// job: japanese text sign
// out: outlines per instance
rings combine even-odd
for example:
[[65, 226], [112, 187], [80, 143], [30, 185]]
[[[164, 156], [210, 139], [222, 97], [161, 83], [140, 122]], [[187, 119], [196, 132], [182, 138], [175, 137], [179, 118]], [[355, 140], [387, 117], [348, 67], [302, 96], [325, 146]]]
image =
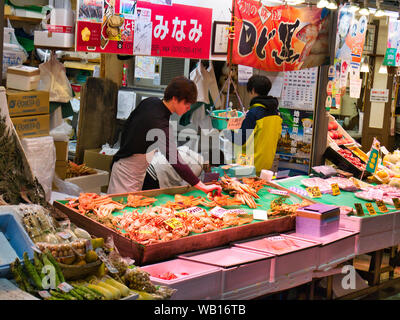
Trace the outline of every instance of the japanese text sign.
[[206, 8], [175, 4], [171, 6], [159, 5], [144, 1], [138, 1], [137, 6], [141, 8], [151, 9], [152, 12], [151, 19], [153, 26], [151, 56], [177, 57], [199, 59], [209, 59], [212, 22], [212, 9]]
[[250, 66], [259, 69], [269, 71], [288, 71], [317, 66], [329, 55], [328, 51], [319, 52], [317, 56], [310, 54], [314, 45], [321, 46], [328, 49], [328, 38], [320, 35], [327, 31], [327, 18], [328, 10], [311, 7], [298, 8], [287, 6], [265, 7], [261, 1], [249, 0], [236, 0], [235, 13], [234, 38], [232, 52], [232, 59], [233, 63]]

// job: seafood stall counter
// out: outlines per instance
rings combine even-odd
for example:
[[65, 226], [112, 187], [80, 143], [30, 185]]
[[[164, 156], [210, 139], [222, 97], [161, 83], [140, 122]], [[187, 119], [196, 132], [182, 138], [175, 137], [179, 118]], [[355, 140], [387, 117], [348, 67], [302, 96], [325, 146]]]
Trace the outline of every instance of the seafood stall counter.
[[[127, 194], [116, 194], [101, 196], [94, 194], [83, 194], [77, 199], [55, 201], [53, 205], [67, 215], [72, 222], [96, 236], [105, 238], [112, 236], [115, 244], [122, 255], [132, 257], [138, 266], [173, 258], [178, 254], [217, 247], [241, 240], [258, 236], [289, 231], [295, 229], [295, 213], [298, 208], [314, 203], [312, 199], [307, 199], [281, 187], [273, 185], [259, 178], [243, 178], [241, 182], [224, 176], [220, 182], [223, 188], [223, 196], [207, 195], [189, 186], [144, 191]], [[265, 220], [252, 217], [255, 212], [265, 214]]]

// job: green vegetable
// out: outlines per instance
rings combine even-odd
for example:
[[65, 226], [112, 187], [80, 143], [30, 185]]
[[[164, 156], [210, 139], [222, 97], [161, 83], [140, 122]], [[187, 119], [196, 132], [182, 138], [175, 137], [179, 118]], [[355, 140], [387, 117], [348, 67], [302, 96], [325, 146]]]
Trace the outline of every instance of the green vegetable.
[[61, 269], [59, 265], [48, 249], [47, 249], [45, 253], [49, 260], [54, 266], [61, 282], [65, 282], [65, 278], [64, 277]]
[[83, 286], [73, 285], [74, 289], [77, 292], [86, 299], [88, 300], [92, 300], [101, 299], [101, 296], [97, 295], [92, 291]]
[[55, 297], [57, 298], [61, 298], [65, 300], [77, 300], [77, 298], [76, 298], [70, 294], [68, 293], [63, 293], [58, 291], [52, 290], [50, 290], [50, 294]]
[[24, 262], [25, 266], [25, 270], [26, 270], [29, 276], [32, 280], [37, 289], [43, 290], [42, 282], [41, 279], [34, 266], [30, 261], [27, 252], [24, 252], [23, 255]]
[[65, 300], [65, 299], [52, 296], [51, 297], [44, 299], [47, 300]]
[[[42, 255], [43, 262], [46, 267], [46, 265], [49, 266], [54, 267], [54, 269], [55, 269], [54, 265], [51, 263], [47, 256], [47, 255], [42, 254], [44, 255]], [[56, 286], [57, 286], [61, 283], [58, 275], [56, 271], [55, 273], [56, 279]]]
[[41, 279], [43, 279], [45, 275], [41, 272], [43, 272], [43, 268], [44, 266], [40, 258], [39, 254], [35, 251], [34, 252], [34, 265], [37, 272]]
[[21, 290], [27, 291], [27, 289], [25, 286], [25, 284], [21, 275], [17, 267], [17, 262], [18, 258], [13, 262], [11, 263], [10, 268], [11, 266], [11, 271], [13, 275], [14, 279], [16, 282], [18, 286]]
[[73, 290], [69, 291], [69, 295], [70, 294], [79, 300], [84, 300], [84, 297], [79, 294], [74, 288]]
[[15, 272], [16, 274], [19, 279], [19, 281], [22, 281], [24, 287], [26, 292], [32, 293], [36, 293], [34, 289], [29, 282], [29, 280], [24, 271], [19, 259], [17, 257], [15, 261], [14, 260]]

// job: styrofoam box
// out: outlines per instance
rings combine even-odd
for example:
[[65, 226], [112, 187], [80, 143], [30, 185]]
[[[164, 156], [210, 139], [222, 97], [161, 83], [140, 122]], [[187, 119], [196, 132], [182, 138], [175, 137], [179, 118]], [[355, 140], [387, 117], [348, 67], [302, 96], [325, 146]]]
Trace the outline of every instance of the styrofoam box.
[[296, 287], [312, 281], [312, 274], [313, 272], [309, 270], [304, 270], [306, 271], [290, 274], [276, 278], [274, 283], [272, 283], [272, 288], [270, 288], [270, 292], [272, 293], [281, 291]]
[[310, 241], [314, 241], [315, 243], [319, 243], [318, 263], [317, 270], [323, 270], [337, 265], [338, 264], [353, 258], [356, 253], [356, 237], [358, 234], [358, 232], [350, 230], [339, 229], [337, 232], [323, 237], [314, 237], [305, 235], [301, 235], [294, 233], [288, 233], [288, 236], [296, 238], [303, 239]]
[[[271, 276], [270, 281], [272, 282], [279, 277], [303, 270], [309, 270], [311, 271], [317, 268], [319, 244], [317, 243], [301, 239], [293, 239], [284, 234], [277, 235], [271, 235], [267, 237], [264, 237], [249, 241], [242, 241], [234, 243], [235, 246], [246, 249], [262, 253], [266, 253], [275, 255], [271, 265]], [[289, 246], [284, 245], [287, 240], [291, 241], [293, 245]], [[281, 249], [272, 247], [273, 245], [278, 246], [280, 242], [282, 247]]]
[[400, 229], [394, 229], [392, 233], [392, 245], [395, 246], [400, 244]]
[[97, 174], [88, 175], [84, 176], [77, 177], [65, 179], [65, 181], [73, 183], [77, 185], [84, 190], [83, 191], [83, 192], [87, 192], [100, 193], [101, 191], [101, 187], [104, 186], [108, 185], [109, 179], [109, 173], [101, 170], [95, 169], [97, 172]]
[[272, 292], [274, 288], [274, 284], [268, 281], [264, 281], [266, 282], [262, 282], [251, 285], [250, 286], [238, 289], [228, 292], [222, 294], [221, 299], [222, 300], [247, 300], [252, 299], [268, 294]]
[[[178, 290], [171, 298], [173, 300], [188, 300], [219, 299], [221, 295], [222, 277], [222, 269], [211, 265], [180, 259], [174, 259], [167, 261], [141, 267], [141, 269], [149, 273], [151, 281], [155, 284], [168, 286]], [[156, 277], [156, 275], [161, 275], [167, 272], [173, 272], [177, 277], [176, 279], [166, 280]], [[182, 275], [182, 273], [187, 273], [187, 275]]]
[[345, 229], [350, 230], [359, 231], [360, 236], [364, 236], [381, 232], [392, 230], [395, 222], [395, 213], [386, 213], [384, 214], [378, 214], [373, 216], [362, 218], [363, 217], [353, 216], [341, 215], [340, 219], [340, 223], [339, 227]]
[[358, 255], [366, 253], [371, 252], [393, 246], [393, 230], [389, 230], [391, 231], [387, 231], [365, 236], [358, 235], [356, 245], [356, 254]]
[[208, 264], [222, 268], [222, 294], [238, 289], [242, 288], [261, 282], [269, 281], [270, 277], [270, 273], [271, 263], [274, 255], [257, 253], [256, 252], [235, 247], [229, 247], [231, 248], [213, 249], [179, 255], [178, 258]]
[[6, 84], [7, 88], [12, 89], [22, 90], [26, 91], [35, 90], [40, 80], [40, 73], [39, 68], [21, 65], [15, 66], [8, 67], [7, 72], [7, 79]]
[[55, 47], [60, 48], [70, 48], [74, 47], [75, 35], [72, 33], [57, 33], [53, 32], [51, 33], [51, 37], [49, 37], [47, 29], [46, 31], [34, 31], [34, 45], [37, 46]]

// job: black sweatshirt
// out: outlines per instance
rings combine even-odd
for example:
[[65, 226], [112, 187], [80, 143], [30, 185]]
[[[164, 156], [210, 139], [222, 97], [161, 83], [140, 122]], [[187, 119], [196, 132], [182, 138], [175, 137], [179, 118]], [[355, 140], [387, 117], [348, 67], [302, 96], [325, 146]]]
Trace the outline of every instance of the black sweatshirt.
[[169, 131], [169, 121], [171, 113], [164, 103], [159, 98], [151, 97], [141, 101], [126, 121], [124, 128], [122, 132], [120, 150], [113, 156], [113, 163], [120, 159], [128, 157], [134, 154], [145, 154], [157, 148], [160, 150], [172, 166], [181, 177], [184, 180], [192, 186], [196, 185], [199, 181], [190, 168], [178, 154], [177, 147], [172, 135]]

